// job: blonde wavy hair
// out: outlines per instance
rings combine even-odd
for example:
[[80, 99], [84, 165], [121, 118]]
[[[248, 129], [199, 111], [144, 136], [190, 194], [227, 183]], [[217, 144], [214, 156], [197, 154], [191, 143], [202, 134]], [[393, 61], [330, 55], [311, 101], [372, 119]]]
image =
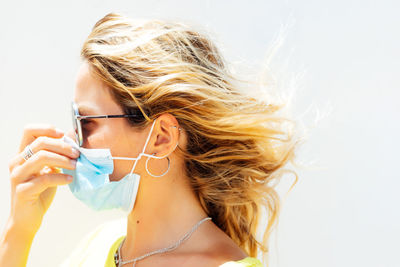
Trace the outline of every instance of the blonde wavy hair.
[[[141, 128], [146, 126], [155, 118], [164, 113], [169, 113], [174, 115], [183, 129], [187, 132], [188, 139], [186, 152], [178, 147], [177, 152], [184, 157], [186, 173], [192, 187], [202, 206], [217, 226], [221, 229], [250, 256], [257, 257], [258, 249], [263, 253], [265, 260], [269, 250], [268, 240], [274, 226], [277, 222], [280, 209], [280, 199], [273, 182], [281, 177], [285, 171], [281, 168], [294, 157], [294, 152], [298, 141], [291, 130], [285, 131], [285, 123], [294, 121], [276, 114], [284, 105], [266, 103], [237, 89], [235, 78], [228, 70], [218, 50], [208, 37], [183, 24], [158, 20], [134, 20], [117, 13], [110, 13], [98, 21], [85, 41], [81, 51], [81, 57], [89, 63], [94, 73], [110, 87], [114, 98], [126, 114], [141, 113], [142, 118], [130, 120], [133, 127]], [[256, 234], [263, 208], [265, 209], [268, 221], [260, 242]], [[277, 136], [284, 134], [286, 138]]]

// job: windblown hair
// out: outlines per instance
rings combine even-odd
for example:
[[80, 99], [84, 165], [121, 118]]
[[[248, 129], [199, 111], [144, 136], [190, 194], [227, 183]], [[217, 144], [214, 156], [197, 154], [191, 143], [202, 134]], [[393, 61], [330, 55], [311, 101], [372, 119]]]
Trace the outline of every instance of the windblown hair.
[[[181, 128], [185, 130], [188, 137], [186, 151], [178, 147], [176, 152], [183, 156], [188, 179], [202, 206], [218, 227], [252, 257], [257, 257], [259, 249], [266, 258], [269, 251], [268, 239], [277, 222], [280, 210], [280, 198], [272, 183], [283, 175], [283, 166], [294, 158], [297, 141], [291, 131], [284, 132], [283, 124], [294, 121], [276, 114], [284, 105], [268, 104], [245, 93], [237, 88], [235, 79], [226, 66], [225, 62], [216, 47], [209, 38], [184, 24], [157, 20], [136, 21], [117, 13], [110, 13], [98, 21], [85, 41], [81, 51], [81, 57], [88, 62], [95, 74], [111, 88], [112, 96], [123, 109], [126, 114], [143, 114], [140, 118], [129, 119], [133, 127], [140, 129], [146, 126], [163, 113], [169, 113], [175, 116]], [[268, 221], [261, 240], [257, 237], [256, 232], [264, 208]], [[286, 138], [278, 137], [284, 133]]]

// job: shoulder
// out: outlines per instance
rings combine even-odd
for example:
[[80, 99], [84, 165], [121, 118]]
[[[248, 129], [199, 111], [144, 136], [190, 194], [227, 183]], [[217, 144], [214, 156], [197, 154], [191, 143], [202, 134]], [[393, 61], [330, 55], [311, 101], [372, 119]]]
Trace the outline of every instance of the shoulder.
[[[185, 266], [194, 266], [192, 267], [203, 266], [217, 267], [219, 266], [230, 267], [231, 265], [227, 265], [227, 263], [232, 262], [239, 262], [249, 257], [233, 240], [220, 229], [215, 225], [213, 225], [200, 234], [195, 242], [199, 245], [196, 249], [196, 253], [193, 253], [189, 260], [185, 262]], [[247, 265], [232, 265], [233, 266], [247, 266]], [[250, 264], [249, 267], [253, 267]]]
[[202, 256], [194, 257], [188, 262], [186, 262], [188, 266], [195, 267], [202, 267], [206, 266], [211, 267], [263, 267], [263, 266], [260, 260], [254, 257], [246, 256], [243, 258], [238, 259], [238, 258], [232, 255], [228, 255], [210, 256], [200, 255]]
[[[223, 267], [262, 267], [262, 264], [257, 258], [251, 257], [246, 254], [231, 248], [229, 249], [224, 248], [219, 250], [219, 253], [215, 252], [207, 255], [203, 255], [198, 258], [195, 262], [199, 263], [197, 266]], [[189, 265], [191, 266], [195, 266], [197, 265]]]
[[65, 260], [61, 263], [60, 267], [81, 266], [103, 266], [111, 244], [115, 242], [116, 237], [120, 237], [126, 233], [126, 220], [120, 219], [110, 221], [103, 223], [96, 227], [84, 237], [80, 241], [78, 244]]
[[238, 261], [232, 261], [226, 262], [223, 264], [218, 267], [263, 267], [263, 266], [260, 260], [256, 258], [252, 257], [247, 257], [243, 259]]

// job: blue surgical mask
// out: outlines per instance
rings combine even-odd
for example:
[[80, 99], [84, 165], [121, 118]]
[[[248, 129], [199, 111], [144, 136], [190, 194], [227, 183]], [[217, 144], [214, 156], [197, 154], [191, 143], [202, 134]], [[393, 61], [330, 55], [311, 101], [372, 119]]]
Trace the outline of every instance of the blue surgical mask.
[[[134, 206], [139, 186], [140, 179], [140, 175], [133, 172], [139, 159], [143, 156], [160, 159], [165, 157], [159, 157], [144, 153], [152, 132], [154, 126], [155, 120], [154, 121], [142, 151], [137, 158], [116, 157], [112, 157], [110, 149], [88, 149], [80, 147], [70, 138], [66, 136], [63, 137], [64, 141], [68, 143], [81, 152], [77, 160], [75, 170], [62, 169], [63, 173], [72, 175], [74, 179], [69, 185], [71, 192], [80, 200], [92, 209], [97, 211], [111, 209], [119, 209], [129, 215]], [[110, 181], [109, 176], [114, 171], [113, 159], [127, 160], [131, 160], [135, 161], [130, 173], [125, 176], [120, 181]]]

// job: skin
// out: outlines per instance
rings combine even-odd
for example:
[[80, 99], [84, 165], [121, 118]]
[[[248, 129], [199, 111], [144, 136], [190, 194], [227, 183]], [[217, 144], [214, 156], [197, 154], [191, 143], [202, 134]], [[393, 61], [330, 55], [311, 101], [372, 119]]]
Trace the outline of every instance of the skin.
[[[173, 244], [192, 228], [196, 223], [207, 216], [191, 188], [184, 170], [184, 160], [173, 152], [176, 144], [184, 150], [186, 146], [186, 134], [184, 130], [178, 130], [180, 124], [172, 114], [166, 113], [158, 117], [145, 152], [150, 155], [154, 153], [159, 157], [168, 156], [170, 160], [170, 169], [163, 177], [151, 177], [144, 168], [147, 157], [143, 156], [138, 162], [134, 171], [141, 176], [140, 184], [134, 208], [127, 218], [127, 237], [121, 249], [122, 256], [125, 261]], [[74, 159], [78, 156], [69, 145], [61, 141], [63, 133], [48, 125], [31, 125], [26, 127], [20, 146], [19, 152], [9, 163], [12, 192], [11, 209], [9, 219], [0, 241], [0, 266], [25, 266], [32, 241], [41, 224], [44, 215], [52, 201], [58, 185], [68, 184], [67, 175], [56, 173], [54, 167], [75, 169]], [[204, 221], [188, 239], [172, 252], [153, 255], [137, 262], [137, 267], [156, 266], [218, 266], [228, 261], [236, 261], [247, 257], [246, 253], [240, 248], [220, 229], [211, 221]], [[151, 122], [145, 129], [140, 131], [130, 126], [124, 118], [113, 119], [95, 119], [85, 124], [83, 129], [84, 139], [82, 146], [86, 148], [110, 148], [112, 156], [123, 157], [137, 157], [142, 150], [151, 127]], [[80, 109], [80, 113], [85, 115], [123, 114], [121, 107], [113, 100], [106, 85], [91, 74], [89, 65], [84, 61], [78, 71], [73, 99]], [[110, 180], [118, 181], [131, 171], [134, 161], [114, 160], [114, 171], [110, 176]], [[155, 175], [159, 175], [167, 171], [167, 159], [149, 159], [148, 169]], [[23, 157], [23, 150], [30, 143], [34, 154], [26, 163]], [[72, 129], [66, 134], [75, 140]], [[33, 221], [29, 227], [22, 222]]]

